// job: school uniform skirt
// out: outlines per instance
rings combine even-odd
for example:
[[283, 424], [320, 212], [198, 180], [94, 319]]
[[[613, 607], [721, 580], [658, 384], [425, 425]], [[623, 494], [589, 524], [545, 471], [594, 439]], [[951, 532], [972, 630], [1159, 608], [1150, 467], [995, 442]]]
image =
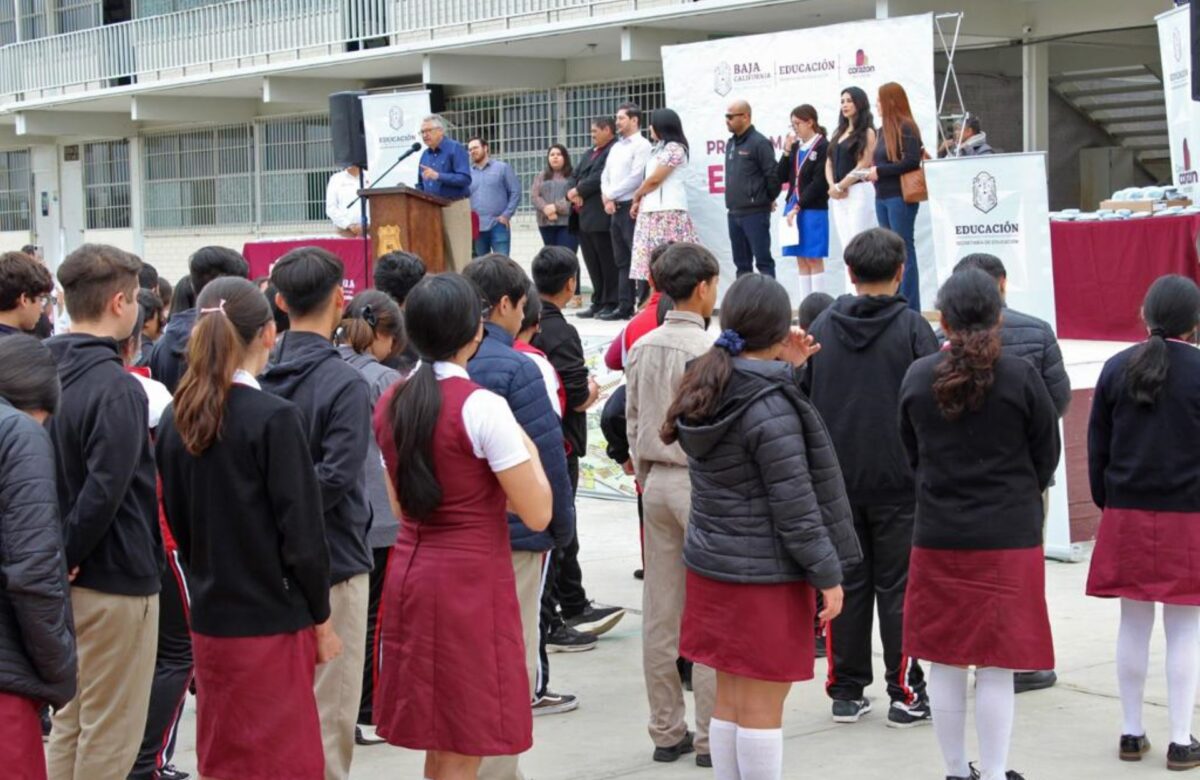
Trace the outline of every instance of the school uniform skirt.
[[945, 665], [991, 667], [1021, 671], [1053, 669], [1055, 664], [1052, 635], [1045, 597], [1045, 569], [1043, 547], [993, 550], [943, 550], [913, 546], [904, 607], [903, 654]]
[[324, 780], [324, 758], [319, 720], [313, 688], [316, 657], [315, 632], [310, 628], [293, 633], [256, 637], [214, 637], [192, 633], [197, 697], [196, 745], [200, 775], [224, 780]]
[[718, 581], [688, 570], [686, 576], [686, 595], [681, 630], [680, 653], [683, 657], [722, 672], [754, 679], [778, 682], [798, 682], [812, 679], [814, 675], [815, 641], [814, 631], [815, 591], [803, 581], [772, 584], [749, 584]]
[[0, 774], [7, 780], [47, 780], [47, 770], [43, 750], [39, 702], [20, 695], [0, 691], [0, 767], [4, 767]]
[[784, 246], [782, 252], [784, 256], [807, 258], [826, 258], [829, 253], [829, 211], [821, 209], [802, 209], [797, 217], [795, 228], [797, 232], [796, 243]]
[[1200, 539], [1200, 512], [1159, 512], [1146, 510], [1107, 508], [1103, 512], [1091, 561], [1086, 589], [1087, 595], [1108, 598], [1118, 597], [1141, 601], [1187, 606], [1200, 606]]

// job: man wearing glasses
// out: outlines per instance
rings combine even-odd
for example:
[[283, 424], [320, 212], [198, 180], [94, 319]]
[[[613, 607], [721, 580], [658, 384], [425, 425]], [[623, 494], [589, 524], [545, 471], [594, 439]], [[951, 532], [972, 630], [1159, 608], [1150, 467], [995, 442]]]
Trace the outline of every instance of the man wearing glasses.
[[425, 117], [420, 126], [421, 141], [426, 147], [419, 160], [418, 188], [428, 193], [451, 201], [450, 205], [442, 209], [446, 270], [460, 271], [472, 258], [472, 232], [469, 196], [471, 184], [470, 162], [466, 148], [454, 140], [446, 137], [446, 122], [439, 114]]
[[753, 127], [750, 104], [743, 100], [735, 100], [729, 106], [725, 115], [727, 129], [733, 134], [726, 145], [724, 186], [732, 254], [738, 277], [754, 272], [756, 266], [759, 273], [775, 277], [775, 264], [771, 251], [770, 218], [781, 190], [773, 144]]
[[19, 251], [0, 254], [0, 337], [20, 333], [33, 333], [49, 301], [53, 288], [53, 280], [48, 269], [32, 257]]

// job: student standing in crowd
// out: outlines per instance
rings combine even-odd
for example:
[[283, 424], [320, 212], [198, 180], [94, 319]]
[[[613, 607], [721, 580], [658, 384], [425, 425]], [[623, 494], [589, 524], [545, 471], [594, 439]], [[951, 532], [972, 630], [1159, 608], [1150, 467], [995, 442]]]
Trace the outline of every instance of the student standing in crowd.
[[71, 601], [77, 635], [80, 679], [86, 681], [75, 698], [55, 714], [48, 752], [49, 775], [54, 780], [125, 780], [134, 763], [144, 733], [154, 669], [163, 558], [162, 541], [158, 530], [155, 467], [149, 439], [147, 397], [137, 381], [125, 371], [116, 343], [133, 333], [138, 317], [137, 293], [139, 261], [116, 247], [87, 244], [68, 255], [57, 271], [72, 322], [71, 332], [46, 341], [58, 366], [62, 387], [61, 406], [47, 426], [56, 449], [58, 498], [66, 542], [66, 561], [72, 578]]
[[0, 336], [33, 332], [42, 316], [47, 298], [53, 293], [54, 285], [50, 272], [45, 266], [26, 254], [18, 252], [0, 253]]
[[[373, 270], [374, 284], [375, 288], [389, 295], [403, 311], [408, 293], [426, 275], [426, 269], [422, 260], [417, 255], [402, 251], [396, 251], [384, 255], [377, 260]], [[412, 347], [406, 343], [402, 351], [385, 361], [385, 365], [406, 375], [411, 372], [416, 365], [418, 358]]]
[[873, 162], [876, 143], [874, 120], [866, 93], [860, 87], [849, 87], [841, 93], [839, 121], [831, 141], [825, 174], [829, 188], [829, 213], [840, 245], [844, 251], [854, 237], [878, 224], [874, 203], [874, 189], [866, 183], [864, 178]]
[[711, 766], [708, 729], [715, 697], [715, 677], [711, 668], [697, 665], [691, 675], [696, 698], [696, 734], [687, 729], [685, 701], [677, 663], [685, 592], [685, 572], [682, 553], [689, 522], [691, 491], [686, 456], [677, 444], [666, 444], [659, 436], [688, 363], [706, 353], [713, 344], [705, 329], [718, 297], [719, 267], [715, 256], [697, 244], [681, 243], [670, 246], [654, 266], [655, 283], [675, 302], [675, 309], [667, 313], [664, 324], [641, 338], [631, 349], [627, 365], [627, 429], [631, 458], [638, 484], [642, 487], [644, 512], [643, 667], [650, 710], [649, 733], [655, 746], [654, 761], [671, 762], [695, 749], [699, 766]]
[[726, 127], [733, 135], [726, 141], [724, 175], [728, 230], [734, 262], [739, 277], [757, 271], [774, 278], [775, 264], [771, 247], [770, 217], [781, 189], [773, 144], [753, 126], [751, 105], [744, 100], [734, 100], [725, 112]]
[[573, 251], [578, 248], [579, 238], [569, 228], [571, 205], [567, 198], [567, 192], [571, 187], [573, 172], [569, 152], [563, 144], [554, 144], [548, 149], [545, 167], [535, 176], [531, 186], [530, 194], [543, 244], [547, 246], [564, 246]]
[[150, 358], [155, 343], [160, 338], [166, 323], [165, 307], [157, 292], [147, 289], [140, 289], [138, 295], [138, 301], [142, 314], [141, 345], [135, 361], [135, 365], [148, 368]]
[[688, 365], [660, 432], [663, 443], [678, 443], [688, 455], [692, 510], [682, 551], [687, 570], [681, 653], [716, 672], [716, 702], [709, 730], [716, 779], [780, 780], [783, 766], [782, 708], [793, 682], [813, 679], [814, 655], [810, 628], [816, 615], [814, 587], [824, 594], [823, 622], [836, 617], [842, 605], [842, 568], [861, 559], [839, 467], [827, 432], [815, 410], [799, 390], [793, 374], [817, 348], [804, 333], [791, 327], [791, 307], [787, 291], [772, 278], [753, 274], [735, 281], [721, 303], [721, 335], [711, 349]]
[[170, 316], [174, 294], [174, 290], [170, 282], [164, 277], [160, 276], [158, 286], [155, 291], [158, 295], [163, 304], [163, 321], [164, 327]]
[[513, 345], [514, 349], [530, 358], [541, 372], [552, 406], [561, 419], [566, 409], [566, 398], [565, 389], [556, 371], [544, 353], [532, 345], [532, 339], [540, 330], [542, 308], [541, 301], [535, 286], [531, 281], [525, 303], [524, 315]]
[[[949, 779], [1023, 780], [1007, 767], [1014, 716], [1014, 669], [1052, 669], [1054, 652], [1045, 595], [1042, 494], [1055, 470], [1060, 452], [1056, 412], [1041, 376], [1027, 361], [1002, 353], [999, 324], [1003, 306], [994, 281], [982, 271], [970, 269], [954, 273], [939, 292], [938, 307], [949, 344], [939, 353], [921, 358], [910, 367], [900, 392], [900, 435], [916, 478], [918, 507], [905, 609], [904, 653], [930, 661], [929, 694], [934, 727]], [[975, 717], [980, 753], [980, 773], [968, 764], [966, 746], [968, 667], [975, 666]]]
[[812, 323], [811, 333], [822, 349], [810, 359], [804, 382], [809, 396], [827, 424], [843, 473], [864, 560], [846, 569], [843, 585], [845, 597], [842, 613], [828, 626], [827, 643], [830, 671], [827, 687], [835, 723], [855, 723], [872, 708], [863, 691], [873, 682], [872, 635], [873, 613], [878, 610], [889, 700], [888, 726], [902, 728], [930, 722], [923, 675], [917, 657], [902, 651], [904, 599], [912, 543], [916, 494], [913, 474], [906, 458], [896, 423], [901, 383], [912, 362], [939, 349], [932, 327], [897, 294], [905, 263], [905, 244], [894, 232], [874, 227], [855, 237], [844, 250], [856, 295], [844, 295]]
[[636, 221], [633, 243], [631, 277], [642, 283], [648, 283], [650, 272], [650, 262], [653, 251], [662, 244], [684, 241], [698, 243], [699, 237], [689, 215], [685, 179], [690, 153], [690, 148], [677, 113], [669, 108], [653, 111], [650, 120], [650, 135], [654, 145], [646, 164], [645, 179], [633, 195], [631, 214]]
[[65, 554], [56, 498], [54, 448], [42, 424], [59, 409], [60, 387], [55, 363], [47, 348], [31, 336], [15, 335], [0, 338], [0, 521], [0, 635], [0, 720], [4, 731], [0, 743], [0, 763], [6, 776], [22, 780], [47, 780], [39, 711], [45, 702], [61, 709], [76, 695], [77, 664]]
[[[360, 372], [368, 385], [371, 410], [388, 388], [403, 377], [402, 373], [384, 364], [407, 347], [400, 308], [389, 295], [378, 290], [367, 290], [357, 295], [350, 303], [336, 333], [339, 352], [346, 362]], [[382, 466], [382, 457], [377, 445], [371, 436], [364, 466], [367, 494], [371, 511], [371, 521], [367, 539], [374, 560], [370, 574], [363, 687], [355, 735], [356, 745], [379, 744], [382, 740], [364, 732], [363, 727], [373, 725], [372, 713], [376, 661], [377, 621], [390, 551], [395, 543], [400, 523], [393, 514], [388, 496], [386, 475]]]
[[612, 117], [604, 116], [592, 120], [590, 131], [593, 145], [575, 169], [567, 195], [575, 210], [571, 222], [576, 228], [593, 289], [590, 306], [577, 314], [582, 318], [591, 318], [606, 313], [611, 316], [618, 308], [617, 271], [611, 232], [611, 217], [607, 212], [601, 188], [608, 157], [614, 145], [616, 129]]
[[1195, 563], [1200, 552], [1200, 481], [1200, 456], [1195, 445], [1200, 429], [1200, 403], [1195, 390], [1200, 377], [1200, 354], [1195, 347], [1200, 314], [1200, 291], [1190, 278], [1172, 275], [1156, 279], [1145, 297], [1141, 313], [1150, 336], [1144, 342], [1124, 350], [1106, 362], [1096, 386], [1088, 433], [1089, 475], [1093, 499], [1103, 512], [1087, 583], [1088, 595], [1120, 599], [1120, 622], [1115, 656], [1123, 720], [1118, 757], [1135, 762], [1151, 749], [1142, 717], [1156, 604], [1161, 604], [1166, 640], [1166, 670], [1170, 740], [1166, 755], [1168, 769], [1185, 770], [1200, 767], [1200, 744], [1191, 733], [1200, 664], [1200, 580]]
[[365, 659], [369, 581], [373, 560], [367, 536], [371, 515], [366, 492], [365, 464], [369, 445], [372, 409], [367, 381], [343, 360], [330, 340], [342, 317], [344, 268], [339, 258], [320, 248], [308, 247], [290, 251], [273, 266], [271, 278], [278, 291], [277, 299], [290, 316], [290, 330], [279, 339], [272, 354], [272, 363], [259, 378], [263, 389], [298, 405], [307, 430], [309, 451], [316, 470], [330, 554], [330, 601], [333, 630], [344, 642], [344, 654], [317, 670], [315, 686], [326, 763], [325, 780], [345, 780], [349, 775], [354, 745]]
[[330, 623], [329, 554], [324, 535], [319, 488], [305, 437], [303, 415], [292, 403], [261, 391], [255, 376], [265, 365], [276, 336], [270, 307], [255, 285], [245, 279], [229, 278], [212, 281], [198, 297], [198, 317], [189, 342], [188, 368], [160, 428], [156, 451], [162, 478], [164, 513], [187, 569], [197, 684], [196, 744], [201, 778], [321, 780], [325, 775], [318, 714], [313, 691], [314, 666], [337, 656], [341, 644]]
[[826, 129], [819, 124], [817, 112], [811, 105], [804, 104], [792, 109], [790, 119], [793, 130], [788, 149], [779, 161], [779, 179], [788, 183], [789, 190], [784, 212], [788, 227], [796, 227], [798, 241], [785, 241], [782, 255], [796, 258], [799, 276], [801, 300], [814, 292], [823, 292], [826, 286], [825, 265], [829, 243], [828, 183], [825, 174], [829, 146]]
[[609, 314], [597, 315], [600, 320], [631, 319], [635, 311], [635, 293], [636, 283], [630, 276], [635, 226], [631, 209], [634, 195], [643, 182], [647, 163], [651, 154], [651, 144], [641, 133], [642, 110], [635, 103], [623, 103], [617, 108], [616, 123], [619, 139], [609, 152], [604, 167], [601, 184], [604, 210], [611, 218], [611, 236], [616, 269], [616, 310]]
[[446, 274], [426, 278], [412, 290], [405, 308], [405, 328], [422, 361], [414, 375], [385, 394], [375, 413], [375, 433], [386, 462], [401, 527], [385, 589], [382, 622], [382, 662], [378, 681], [376, 719], [379, 734], [392, 744], [426, 752], [424, 777], [433, 780], [458, 780], [477, 776], [481, 756], [517, 755], [532, 745], [532, 718], [506, 512], [506, 505], [534, 532], [546, 530], [552, 518], [553, 496], [536, 451], [503, 399], [469, 381], [466, 366], [484, 337], [480, 292], [462, 276]]
[[493, 252], [508, 256], [511, 248], [511, 234], [510, 221], [521, 201], [521, 187], [516, 174], [507, 163], [491, 158], [487, 141], [478, 135], [468, 141], [468, 150], [471, 160], [471, 172], [470, 199], [471, 207], [479, 219], [479, 232], [474, 241], [474, 256], [478, 257]]
[[884, 142], [874, 146], [873, 163], [867, 178], [875, 184], [875, 208], [878, 225], [894, 231], [904, 239], [907, 251], [904, 275], [899, 290], [913, 310], [920, 312], [920, 293], [919, 270], [914, 240], [915, 222], [920, 203], [908, 203], [904, 200], [901, 185], [901, 176], [920, 168], [923, 148], [919, 129], [913, 117], [906, 92], [897, 82], [887, 82], [878, 89], [878, 106], [882, 127], [879, 132]]

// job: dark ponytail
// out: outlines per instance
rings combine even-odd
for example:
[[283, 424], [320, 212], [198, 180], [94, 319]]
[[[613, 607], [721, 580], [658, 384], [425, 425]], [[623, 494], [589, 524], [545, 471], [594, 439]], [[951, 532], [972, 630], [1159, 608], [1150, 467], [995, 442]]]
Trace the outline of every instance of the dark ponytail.
[[205, 285], [196, 302], [199, 312], [197, 323], [188, 340], [188, 367], [178, 386], [173, 403], [175, 424], [187, 450], [194, 456], [202, 454], [219, 439], [226, 402], [236, 369], [243, 359], [247, 347], [272, 320], [272, 311], [264, 295], [253, 282], [239, 277], [221, 277]]
[[354, 297], [347, 307], [343, 318], [335, 334], [336, 343], [349, 346], [357, 355], [369, 351], [378, 335], [394, 337], [393, 354], [402, 351], [406, 344], [400, 308], [390, 296], [378, 290], [367, 290]]
[[1194, 332], [1200, 319], [1200, 291], [1194, 281], [1179, 275], [1169, 275], [1158, 278], [1150, 287], [1143, 302], [1142, 317], [1150, 333], [1149, 338], [1133, 352], [1125, 371], [1126, 384], [1133, 399], [1140, 406], [1154, 406], [1167, 378], [1169, 367], [1169, 357], [1166, 338], [1186, 338]]
[[442, 488], [435, 473], [432, 449], [434, 433], [442, 402], [441, 391], [433, 370], [433, 363], [451, 358], [478, 336], [481, 325], [482, 303], [480, 290], [456, 273], [424, 277], [409, 293], [404, 311], [404, 323], [410, 341], [421, 358], [419, 369], [397, 389], [389, 409], [397, 457], [394, 471], [391, 475], [399, 503], [405, 515], [416, 520], [427, 518], [442, 502]]
[[814, 131], [821, 136], [827, 136], [827, 132], [825, 128], [819, 124], [818, 115], [816, 110], [811, 104], [802, 104], [795, 107], [791, 113], [791, 117], [804, 121], [808, 121], [812, 123], [814, 127]]
[[1001, 354], [999, 327], [1002, 303], [996, 281], [981, 270], [971, 268], [954, 273], [939, 291], [937, 306], [948, 329], [947, 334], [948, 346], [934, 370], [933, 390], [938, 407], [945, 419], [955, 421], [966, 412], [980, 409], [995, 379], [994, 368]]
[[771, 277], [751, 273], [739, 279], [730, 287], [723, 300], [720, 312], [722, 334], [710, 350], [689, 364], [660, 431], [660, 438], [668, 445], [678, 440], [678, 423], [697, 423], [712, 418], [719, 407], [733, 368], [732, 357], [747, 351], [761, 351], [784, 341], [790, 334], [791, 310], [790, 300], [784, 287]]

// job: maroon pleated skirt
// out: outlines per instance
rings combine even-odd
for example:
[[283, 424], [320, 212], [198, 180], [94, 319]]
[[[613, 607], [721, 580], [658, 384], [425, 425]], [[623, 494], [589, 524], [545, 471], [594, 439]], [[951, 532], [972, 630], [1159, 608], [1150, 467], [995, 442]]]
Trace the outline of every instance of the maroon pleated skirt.
[[1086, 590], [1088, 595], [1100, 597], [1121, 597], [1141, 601], [1200, 607], [1200, 513], [1172, 512], [1109, 508], [1104, 510], [1092, 556]]
[[814, 678], [815, 639], [814, 634], [815, 590], [802, 581], [773, 584], [749, 584], [718, 581], [688, 570], [686, 577], [686, 597], [681, 630], [680, 653], [683, 657], [722, 672], [755, 679], [778, 682], [796, 682]]
[[43, 750], [39, 703], [27, 697], [0, 691], [0, 768], [0, 775], [7, 780], [47, 780], [47, 770]]
[[214, 637], [192, 633], [197, 697], [196, 751], [201, 775], [226, 780], [324, 780], [325, 765], [319, 720], [313, 688], [317, 644], [311, 627], [291, 634], [238, 638]]
[[913, 546], [904, 608], [903, 653], [908, 656], [946, 665], [992, 667], [1022, 671], [1053, 669], [1055, 662], [1052, 636], [1045, 595], [1045, 561], [1042, 547], [994, 550], [941, 550]]

